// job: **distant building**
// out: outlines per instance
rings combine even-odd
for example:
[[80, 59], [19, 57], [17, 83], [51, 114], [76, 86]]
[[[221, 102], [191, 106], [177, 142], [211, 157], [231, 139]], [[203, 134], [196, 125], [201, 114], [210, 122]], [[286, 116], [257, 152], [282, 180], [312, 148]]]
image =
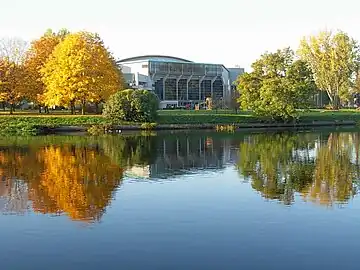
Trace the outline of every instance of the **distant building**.
[[119, 60], [118, 62], [123, 72], [126, 81], [131, 87], [150, 90], [154, 92], [158, 97], [160, 101], [160, 108], [166, 108], [170, 106], [181, 107], [204, 102], [206, 98], [210, 97], [216, 100], [222, 99], [225, 100], [229, 99], [231, 95], [232, 86], [238, 76], [244, 72], [244, 68], [227, 68], [223, 65], [219, 64], [213, 64], [197, 63], [184, 59], [170, 56], [152, 55], [145, 55]]

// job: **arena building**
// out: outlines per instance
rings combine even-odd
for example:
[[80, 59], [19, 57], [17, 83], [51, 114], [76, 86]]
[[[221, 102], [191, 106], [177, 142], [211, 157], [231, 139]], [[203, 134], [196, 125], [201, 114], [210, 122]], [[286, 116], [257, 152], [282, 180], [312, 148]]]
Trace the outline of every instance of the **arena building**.
[[145, 55], [119, 60], [118, 64], [121, 68], [127, 83], [133, 88], [147, 89], [153, 91], [158, 97], [160, 101], [160, 108], [177, 107], [183, 107], [203, 103], [209, 96], [214, 100], [223, 100], [225, 104], [230, 97], [237, 77], [244, 72], [244, 68], [227, 68], [221, 64], [213, 64], [197, 63], [184, 59], [170, 56], [152, 55]]

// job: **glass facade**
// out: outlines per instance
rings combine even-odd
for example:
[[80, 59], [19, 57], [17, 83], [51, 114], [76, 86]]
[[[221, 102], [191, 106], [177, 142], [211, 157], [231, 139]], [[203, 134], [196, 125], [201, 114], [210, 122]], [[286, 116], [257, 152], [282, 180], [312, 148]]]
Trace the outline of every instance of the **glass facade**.
[[163, 80], [162, 78], [160, 79], [155, 81], [155, 88], [154, 86], [155, 93], [158, 97], [160, 100], [164, 100], [163, 91]]
[[223, 98], [223, 83], [221, 79], [219, 78], [215, 80], [213, 84], [213, 99], [218, 99]]
[[199, 95], [199, 80], [190, 80], [189, 85], [189, 100], [200, 100]]
[[177, 100], [176, 85], [176, 79], [167, 79], [165, 82], [165, 95], [164, 99], [167, 100]]
[[187, 93], [187, 79], [180, 79], [178, 82], [178, 99], [181, 100], [188, 100]]
[[[214, 99], [218, 99], [223, 98], [223, 83], [221, 79], [216, 79], [213, 84], [211, 80], [203, 80], [201, 83], [201, 87], [199, 90], [199, 79], [191, 79], [187, 85], [187, 79], [181, 79], [179, 80], [171, 78], [167, 78], [165, 82], [165, 97], [164, 94], [164, 79], [162, 78], [155, 81], [154, 86], [154, 93], [158, 96], [160, 100], [182, 100], [205, 101], [207, 97], [211, 97]], [[175, 85], [178, 81], [178, 86]]]
[[218, 99], [223, 98], [224, 92], [224, 87], [222, 78], [223, 66], [219, 65], [181, 62], [165, 62], [150, 60], [149, 63], [149, 74], [152, 78], [154, 82], [154, 90], [160, 100], [179, 101], [192, 101], [197, 102], [206, 100], [206, 98], [211, 97], [214, 99]]
[[155, 73], [160, 74], [189, 75], [202, 76], [206, 75], [211, 76], [221, 76], [222, 72], [222, 65], [208, 64], [191, 63], [173, 62], [165, 62], [153, 61], [149, 60], [149, 71], [150, 75]]
[[209, 97], [212, 97], [211, 88], [211, 80], [203, 80], [201, 84], [201, 100], [204, 100]]

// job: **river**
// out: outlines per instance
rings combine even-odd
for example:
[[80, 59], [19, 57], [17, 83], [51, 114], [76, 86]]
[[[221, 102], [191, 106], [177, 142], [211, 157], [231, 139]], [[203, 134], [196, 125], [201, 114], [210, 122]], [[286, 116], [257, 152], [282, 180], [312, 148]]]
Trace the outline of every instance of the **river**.
[[3, 270], [42, 269], [149, 269], [339, 269], [359, 269], [358, 256], [360, 243], [360, 130], [323, 130], [300, 132], [235, 133], [191, 132], [139, 133], [99, 136], [52, 136], [0, 138], [0, 263]]

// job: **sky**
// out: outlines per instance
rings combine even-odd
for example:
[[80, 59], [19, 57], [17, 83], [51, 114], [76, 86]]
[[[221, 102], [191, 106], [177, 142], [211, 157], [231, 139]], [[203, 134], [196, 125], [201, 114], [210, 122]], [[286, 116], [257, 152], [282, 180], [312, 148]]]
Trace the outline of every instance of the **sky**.
[[216, 63], [231, 67], [238, 65], [248, 70], [252, 63], [265, 51], [272, 51], [289, 46], [296, 50], [302, 37], [316, 34], [322, 30], [342, 30], [360, 41], [360, 18], [359, 14], [360, 0], [303, 0], [299, 1], [287, 0], [206, 0], [63, 0], [59, 1], [49, 0], [0, 0], [0, 37], [19, 37], [27, 41], [39, 38], [49, 27], [55, 31], [64, 28], [74, 31], [84, 30], [98, 33], [117, 59], [148, 54], [158, 54], [175, 56], [202, 63]]

